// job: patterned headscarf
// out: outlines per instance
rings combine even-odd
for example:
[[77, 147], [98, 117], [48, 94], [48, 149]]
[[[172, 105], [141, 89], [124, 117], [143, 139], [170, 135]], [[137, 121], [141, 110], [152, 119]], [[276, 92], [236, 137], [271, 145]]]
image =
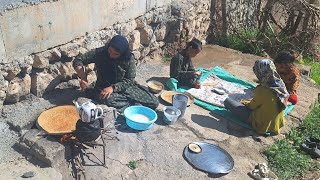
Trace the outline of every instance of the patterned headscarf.
[[111, 47], [115, 49], [120, 53], [120, 57], [116, 59], [129, 60], [130, 60], [132, 54], [131, 53], [129, 48], [129, 44], [127, 40], [124, 36], [118, 35], [117, 35], [113, 37], [109, 43], [108, 42], [107, 48]]
[[277, 73], [276, 68], [272, 60], [267, 59], [263, 59], [261, 60], [257, 60], [254, 65], [253, 70], [258, 79], [260, 84], [267, 87], [271, 88], [275, 93], [278, 99], [283, 105], [284, 107], [287, 105], [287, 101], [289, 96], [289, 93], [288, 93], [285, 85], [279, 74]]

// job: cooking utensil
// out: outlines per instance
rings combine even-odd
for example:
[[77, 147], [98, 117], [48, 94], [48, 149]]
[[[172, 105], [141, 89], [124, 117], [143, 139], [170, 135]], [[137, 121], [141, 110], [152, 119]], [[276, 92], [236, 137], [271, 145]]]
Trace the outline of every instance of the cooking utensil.
[[172, 104], [172, 99], [175, 94], [184, 94], [188, 96], [188, 101], [187, 106], [189, 106], [194, 103], [194, 99], [192, 95], [186, 92], [183, 93], [174, 91], [165, 91], [161, 93], [160, 96], [164, 101], [170, 104]]
[[201, 152], [197, 153], [194, 152], [189, 150], [189, 145], [186, 146], [184, 150], [184, 155], [187, 161], [191, 164], [197, 169], [210, 173], [215, 174], [228, 173], [233, 169], [234, 165], [234, 161], [230, 154], [226, 151], [220, 147], [216, 145], [204, 142], [195, 142], [191, 143], [197, 145], [201, 148]]

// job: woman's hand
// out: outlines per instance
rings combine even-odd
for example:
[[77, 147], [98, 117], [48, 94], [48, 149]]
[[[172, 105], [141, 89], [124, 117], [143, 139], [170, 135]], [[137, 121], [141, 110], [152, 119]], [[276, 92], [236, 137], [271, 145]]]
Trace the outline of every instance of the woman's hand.
[[85, 88], [86, 90], [89, 86], [87, 81], [80, 79], [80, 83], [79, 81], [80, 85], [80, 91], [83, 91], [81, 92], [85, 91]]
[[241, 99], [240, 102], [242, 104], [246, 104], [248, 101], [249, 100]]
[[108, 87], [103, 89], [100, 94], [100, 99], [104, 99], [107, 98], [108, 99], [113, 92], [113, 87], [111, 86]]
[[241, 99], [240, 102], [241, 103], [244, 105], [248, 105], [251, 101], [253, 99]]
[[196, 71], [195, 74], [199, 76], [203, 75], [202, 74], [202, 71]]

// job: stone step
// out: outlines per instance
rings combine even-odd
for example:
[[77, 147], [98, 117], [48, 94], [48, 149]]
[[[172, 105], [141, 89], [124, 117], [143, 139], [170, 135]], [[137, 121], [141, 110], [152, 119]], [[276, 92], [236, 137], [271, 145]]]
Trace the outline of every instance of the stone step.
[[44, 132], [37, 129], [32, 129], [28, 131], [20, 138], [20, 142], [16, 143], [16, 145], [22, 153], [31, 155], [38, 160], [39, 160], [49, 167], [58, 167], [60, 164], [65, 163], [65, 146], [58, 142], [56, 138], [52, 136], [46, 135]]

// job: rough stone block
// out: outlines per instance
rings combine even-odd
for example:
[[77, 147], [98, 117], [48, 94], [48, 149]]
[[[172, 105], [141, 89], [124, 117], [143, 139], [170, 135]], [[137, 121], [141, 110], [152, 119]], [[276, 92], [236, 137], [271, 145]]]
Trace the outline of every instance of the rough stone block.
[[22, 63], [20, 66], [21, 70], [21, 74], [24, 76], [31, 73], [32, 69], [32, 65], [30, 65], [26, 63]]
[[140, 32], [138, 30], [134, 30], [130, 36], [129, 41], [129, 47], [131, 51], [137, 50], [140, 46]]
[[152, 26], [147, 26], [139, 30], [140, 32], [140, 40], [141, 44], [145, 45], [149, 45], [150, 42], [152, 37], [153, 31], [151, 27]]
[[163, 26], [156, 31], [155, 32], [156, 39], [157, 41], [161, 41], [165, 38], [166, 34], [166, 26]]
[[50, 74], [54, 74], [55, 76], [53, 76], [54, 78], [56, 75], [61, 76], [61, 80], [65, 79], [66, 78], [71, 77], [76, 73], [72, 65], [72, 62], [67, 62], [63, 63], [61, 62], [57, 62], [54, 64], [50, 64], [48, 73]]
[[82, 55], [88, 52], [88, 50], [86, 48], [82, 47], [81, 47], [79, 51], [79, 55]]
[[3, 37], [2, 32], [0, 27], [0, 63], [7, 63], [7, 59], [5, 49], [4, 42], [2, 38]]
[[29, 75], [25, 75], [25, 77], [21, 78], [21, 79], [17, 77], [11, 81], [10, 82], [7, 89], [6, 99], [5, 100], [6, 102], [15, 103], [23, 99], [25, 99], [26, 95], [30, 93], [31, 85], [31, 78]]
[[41, 131], [37, 129], [32, 129], [28, 131], [20, 138], [20, 142], [17, 145], [25, 152], [32, 155], [47, 165], [51, 167], [58, 167], [58, 165], [65, 161], [65, 147], [57, 141], [57, 139], [52, 136], [46, 135]]
[[50, 49], [51, 54], [51, 58], [49, 58], [49, 61], [53, 61], [58, 60], [60, 59], [62, 55], [60, 51], [56, 48], [55, 48], [51, 50]]
[[31, 93], [39, 97], [41, 97], [44, 93], [45, 92], [53, 90], [63, 79], [63, 76], [57, 76], [55, 77], [51, 74], [44, 72], [37, 72], [39, 73], [35, 73], [31, 74]]
[[6, 70], [6, 74], [5, 79], [9, 81], [13, 80], [21, 71], [21, 69], [17, 63], [10, 65], [6, 68], [5, 72]]
[[131, 33], [135, 28], [136, 30], [137, 24], [135, 20], [132, 20], [130, 21], [129, 22], [115, 25], [115, 27], [114, 28], [117, 33], [121, 35], [126, 36]]
[[95, 67], [95, 65], [96, 64], [92, 63], [87, 65], [87, 69], [86, 70], [90, 71], [88, 72], [94, 71]]
[[36, 54], [32, 57], [34, 57], [33, 65], [32, 66], [36, 68], [46, 68], [49, 64], [49, 59], [51, 55], [52, 54], [48, 51], [43, 52], [38, 54]]
[[165, 15], [156, 15], [158, 16], [153, 16], [153, 18], [152, 23], [160, 23], [165, 21], [166, 19]]
[[150, 52], [150, 48], [148, 47], [144, 48], [141, 52], [141, 54], [140, 59], [142, 59], [147, 56]]
[[138, 60], [139, 60], [139, 59], [141, 55], [142, 54], [138, 51], [132, 51], [132, 53], [135, 59]]
[[76, 73], [72, 65], [72, 62], [68, 62], [64, 63], [61, 63], [59, 67], [60, 76], [61, 75], [65, 76], [72, 77], [72, 75]]
[[153, 14], [150, 12], [149, 12], [144, 15], [146, 22], [147, 25], [151, 24], [153, 19]]
[[199, 19], [197, 22], [196, 20], [195, 27], [197, 29], [199, 29], [201, 26], [201, 21]]
[[[181, 33], [181, 32], [183, 28], [183, 22], [178, 20], [172, 20], [167, 22], [167, 31], [168, 33], [166, 37], [166, 42], [168, 43], [172, 43], [176, 41], [176, 35]], [[190, 34], [190, 31], [189, 32]]]
[[69, 43], [60, 47], [61, 54], [67, 57], [74, 57], [78, 55], [80, 51], [80, 46], [76, 43]]
[[141, 16], [135, 19], [136, 20], [137, 28], [139, 29], [144, 27], [148, 24], [146, 24], [146, 20], [145, 20], [144, 16]]
[[7, 82], [1, 74], [0, 76], [0, 112], [2, 109], [4, 100], [5, 100], [7, 88], [8, 88], [8, 80]]
[[[79, 49], [79, 54], [83, 54], [89, 51], [90, 50], [100, 47], [101, 47], [105, 44], [104, 43], [101, 39], [101, 34], [98, 32], [94, 32], [89, 34], [84, 38], [84, 40], [83, 45], [85, 49], [84, 50], [81, 46]], [[105, 33], [104, 35], [103, 34], [104, 38], [106, 37]]]

